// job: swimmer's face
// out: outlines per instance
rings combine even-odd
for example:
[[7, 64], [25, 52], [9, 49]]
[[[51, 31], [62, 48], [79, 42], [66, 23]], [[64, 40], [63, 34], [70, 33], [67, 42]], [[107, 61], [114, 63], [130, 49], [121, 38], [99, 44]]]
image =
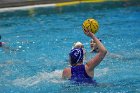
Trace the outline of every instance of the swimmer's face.
[[97, 47], [97, 45], [93, 39], [92, 39], [90, 43], [90, 46], [93, 50], [93, 48], [96, 49]]
[[[92, 39], [90, 42], [90, 46], [92, 50], [91, 52], [95, 51], [98, 52], [99, 52], [99, 49], [95, 41]], [[100, 38], [99, 41], [101, 42]]]

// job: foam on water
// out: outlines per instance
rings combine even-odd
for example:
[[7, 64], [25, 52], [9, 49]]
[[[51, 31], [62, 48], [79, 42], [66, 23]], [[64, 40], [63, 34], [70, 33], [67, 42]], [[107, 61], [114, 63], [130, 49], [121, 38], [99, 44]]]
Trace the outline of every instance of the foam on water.
[[[52, 72], [40, 72], [36, 75], [29, 77], [25, 78], [21, 77], [23, 78], [18, 78], [12, 81], [12, 84], [16, 86], [17, 86], [26, 87], [24, 88], [34, 86], [42, 82], [58, 83], [63, 83], [67, 81], [68, 80], [62, 80], [61, 75], [62, 77], [62, 70], [56, 70]], [[101, 69], [97, 69], [97, 73], [95, 73], [96, 78], [97, 77], [100, 77], [106, 75], [109, 70], [109, 68], [105, 68]]]
[[109, 70], [109, 68], [107, 67], [105, 68], [99, 69], [95, 69], [95, 77], [100, 77], [107, 74]]
[[44, 81], [54, 83], [60, 83], [64, 82], [61, 78], [62, 74], [62, 70], [58, 70], [54, 71], [49, 73], [50, 72], [39, 72], [37, 75], [25, 78], [18, 78], [12, 81], [13, 85], [18, 86], [26, 87], [30, 87], [38, 84]]

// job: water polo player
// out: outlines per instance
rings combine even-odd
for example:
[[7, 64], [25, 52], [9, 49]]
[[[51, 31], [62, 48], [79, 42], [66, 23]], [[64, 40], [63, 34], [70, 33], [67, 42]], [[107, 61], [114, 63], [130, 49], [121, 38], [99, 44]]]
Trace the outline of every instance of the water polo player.
[[[99, 51], [98, 47], [96, 43], [92, 38], [90, 42], [91, 52], [90, 50], [91, 53], [95, 52], [95, 53], [99, 52]], [[101, 39], [98, 38], [100, 42], [101, 42]]]
[[94, 70], [97, 65], [99, 65], [99, 64], [104, 58], [107, 52], [106, 48], [103, 45], [96, 37], [93, 33], [89, 31], [85, 31], [84, 33], [88, 36], [92, 38], [90, 39], [93, 39], [97, 45], [97, 46], [99, 50], [99, 52], [94, 56], [96, 57], [92, 57], [84, 66], [83, 61], [83, 49], [79, 48], [74, 48], [70, 51], [69, 56], [70, 63], [71, 67], [67, 68], [66, 67], [63, 71], [62, 78], [65, 79], [69, 79], [69, 80], [81, 83], [92, 83], [94, 82], [93, 77], [94, 79]]
[[[4, 47], [2, 46], [6, 43], [3, 42], [0, 42], [0, 47]], [[0, 41], [1, 39], [1, 34], [0, 36]]]

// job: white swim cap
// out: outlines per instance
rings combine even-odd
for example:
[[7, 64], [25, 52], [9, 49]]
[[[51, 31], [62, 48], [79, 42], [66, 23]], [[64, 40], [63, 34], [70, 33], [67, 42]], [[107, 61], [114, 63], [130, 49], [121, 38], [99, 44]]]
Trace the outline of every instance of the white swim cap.
[[82, 46], [84, 45], [80, 42], [76, 42], [74, 45], [75, 47], [78, 46]]
[[73, 48], [72, 46], [72, 50], [74, 48], [82, 48], [83, 46], [83, 44], [82, 43], [78, 41], [79, 42], [74, 43]]

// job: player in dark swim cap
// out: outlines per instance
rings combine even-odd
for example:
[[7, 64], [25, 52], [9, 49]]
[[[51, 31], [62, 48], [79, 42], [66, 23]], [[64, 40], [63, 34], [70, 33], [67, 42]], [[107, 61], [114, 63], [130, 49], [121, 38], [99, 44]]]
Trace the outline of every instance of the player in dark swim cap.
[[93, 82], [94, 74], [94, 70], [97, 65], [99, 65], [99, 64], [103, 59], [105, 56], [107, 52], [106, 48], [103, 45], [98, 39], [99, 38], [96, 38], [94, 34], [88, 31], [85, 31], [85, 34], [93, 39], [97, 45], [99, 49], [99, 52], [94, 56], [96, 57], [91, 58], [84, 66], [83, 61], [83, 50], [80, 48], [75, 48], [70, 51], [69, 55], [70, 63], [71, 67], [69, 68], [65, 68], [63, 71], [62, 78], [64, 79], [68, 79], [76, 82], [83, 83], [93, 83], [94, 81]]
[[82, 62], [83, 60], [83, 49], [81, 48], [75, 48], [71, 50], [69, 54], [70, 58], [70, 64], [73, 66], [77, 64], [78, 63]]
[[71, 68], [71, 78], [68, 80], [74, 81], [80, 83], [93, 83], [94, 82], [92, 78], [93, 77], [91, 77], [86, 73], [85, 66], [83, 63], [83, 57], [84, 53], [83, 55], [83, 49], [81, 48], [75, 48], [71, 50], [69, 54], [70, 58], [70, 63], [72, 67]]

